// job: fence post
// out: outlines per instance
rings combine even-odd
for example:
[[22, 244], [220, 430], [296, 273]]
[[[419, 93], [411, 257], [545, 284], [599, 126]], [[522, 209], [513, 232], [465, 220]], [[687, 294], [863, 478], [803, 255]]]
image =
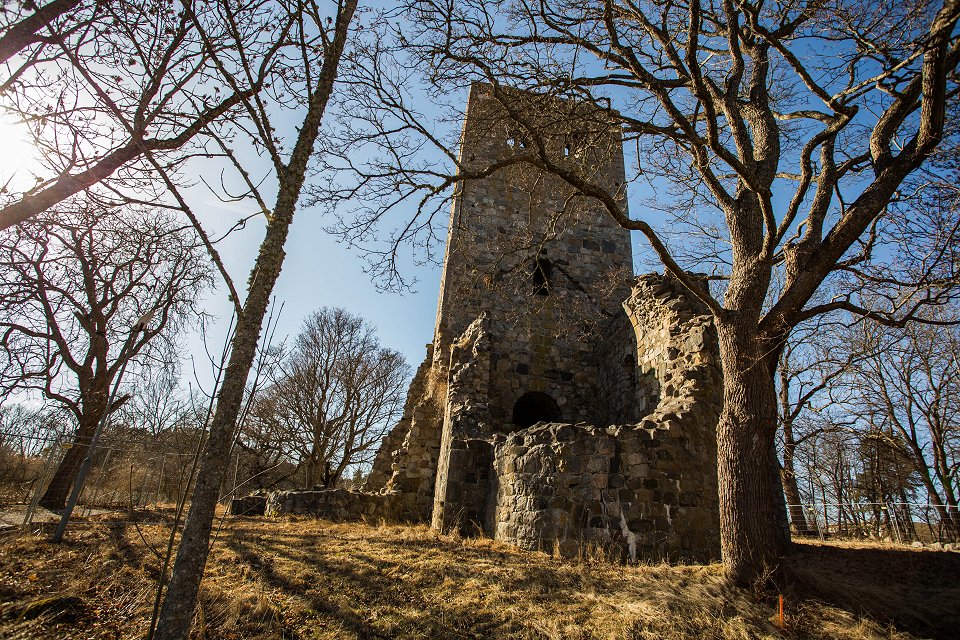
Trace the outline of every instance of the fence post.
[[149, 467], [143, 469], [143, 477], [141, 485], [137, 502], [141, 509], [146, 509], [147, 500], [146, 493], [145, 489], [149, 473], [148, 472]]
[[54, 459], [60, 451], [61, 447], [61, 435], [57, 434], [55, 442], [51, 446], [49, 455], [46, 461], [42, 472], [35, 487], [33, 496], [24, 517], [22, 525], [24, 528], [30, 525], [33, 516], [38, 505], [44, 489], [48, 481], [47, 479]]
[[155, 494], [154, 503], [154, 507], [157, 508], [158, 506], [158, 499], [162, 486], [165, 463], [165, 454], [161, 454], [161, 465], [159, 473], [159, 477]]

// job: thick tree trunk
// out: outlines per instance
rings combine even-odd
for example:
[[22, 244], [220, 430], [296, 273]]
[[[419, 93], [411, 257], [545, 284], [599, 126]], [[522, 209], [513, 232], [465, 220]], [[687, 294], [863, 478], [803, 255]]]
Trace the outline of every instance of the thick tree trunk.
[[98, 419], [84, 418], [76, 431], [73, 444], [64, 455], [38, 504], [48, 509], [55, 510], [63, 509], [80, 466], [89, 448], [89, 444], [96, 429]]
[[771, 459], [777, 423], [777, 397], [769, 358], [777, 355], [763, 353], [754, 324], [734, 318], [717, 322], [724, 377], [724, 405], [718, 425], [718, 476], [720, 491], [721, 546], [728, 577], [734, 584], [750, 587], [756, 580], [777, 572], [789, 545], [789, 532], [784, 530], [781, 514], [785, 514], [779, 479]]
[[88, 433], [78, 433], [74, 444], [69, 448], [59, 464], [43, 495], [39, 501], [39, 505], [52, 510], [63, 509], [80, 465], [85, 457], [92, 432], [92, 430]]
[[312, 453], [306, 464], [304, 470], [304, 490], [311, 490], [317, 483], [317, 472], [318, 464], [317, 460]]

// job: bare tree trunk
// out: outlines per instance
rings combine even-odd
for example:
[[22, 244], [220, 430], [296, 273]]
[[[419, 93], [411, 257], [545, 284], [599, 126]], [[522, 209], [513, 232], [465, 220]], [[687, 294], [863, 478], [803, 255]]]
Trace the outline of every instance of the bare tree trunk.
[[949, 498], [944, 497], [935, 485], [928, 466], [924, 462], [921, 449], [915, 442], [910, 441], [909, 445], [914, 451], [914, 465], [928, 494], [930, 500], [935, 501], [935, 508], [941, 523], [951, 537], [956, 535], [958, 523], [954, 523], [951, 508], [956, 509], [956, 504], [950, 504]]
[[[250, 286], [231, 346], [230, 358], [217, 399], [217, 407], [210, 429], [209, 439], [205, 447], [171, 578], [158, 622], [156, 638], [166, 640], [180, 639], [188, 636], [200, 583], [209, 550], [208, 543], [219, 495], [219, 489], [229, 463], [228, 452], [233, 441], [236, 422], [243, 401], [246, 379], [255, 357], [263, 320], [275, 282], [279, 276], [284, 256], [283, 248], [296, 204], [296, 197], [288, 192], [280, 194], [272, 222], [268, 225], [266, 235], [252, 273]], [[281, 202], [286, 210], [281, 214]]]
[[812, 364], [798, 364], [796, 360], [796, 345], [786, 344], [783, 348], [777, 373], [779, 377], [779, 399], [780, 423], [783, 434], [783, 463], [779, 470], [782, 487], [789, 508], [790, 518], [796, 532], [801, 536], [817, 535], [816, 525], [811, 526], [802, 504], [802, 499], [796, 476], [796, 453], [798, 444], [794, 432], [795, 421], [813, 397], [819, 392], [827, 387], [829, 380], [839, 374], [839, 370], [822, 376], [820, 382], [803, 391], [802, 382], [795, 401], [791, 396], [791, 385], [794, 379], [799, 378], [798, 373], [813, 372], [817, 368]]
[[[771, 369], [759, 347], [755, 329], [750, 331], [749, 322], [733, 317], [716, 322], [724, 371], [724, 406], [718, 425], [718, 476], [720, 491], [721, 547], [729, 579], [736, 584], [748, 585], [756, 579], [777, 570], [789, 546], [789, 533], [784, 531], [779, 515], [783, 510], [783, 494], [779, 491], [780, 483], [771, 460], [771, 450], [777, 423], [777, 397]], [[744, 353], [744, 345], [753, 345], [749, 353]]]
[[807, 521], [794, 469], [795, 443], [788, 441], [784, 448], [784, 462], [780, 472], [780, 477], [783, 491], [788, 505], [790, 520], [793, 524], [796, 531], [799, 535], [806, 536], [815, 535], [815, 531], [811, 529]]
[[107, 394], [105, 386], [100, 392], [95, 392], [97, 397], [104, 400], [94, 400], [83, 407], [84, 415], [79, 416], [79, 423], [74, 436], [74, 442], [62, 459], [38, 504], [50, 510], [63, 509], [80, 466], [87, 453], [92, 438], [105, 409]]
[[347, 0], [340, 8], [336, 20], [334, 37], [326, 53], [316, 87], [310, 94], [305, 115], [288, 163], [278, 169], [278, 195], [259, 253], [249, 279], [248, 292], [231, 345], [231, 354], [217, 399], [217, 404], [196, 482], [172, 574], [160, 614], [155, 636], [156, 640], [182, 640], [188, 637], [199, 588], [209, 551], [209, 541], [221, 484], [230, 460], [227, 455], [234, 440], [237, 420], [243, 401], [246, 381], [253, 364], [268, 304], [285, 258], [284, 246], [295, 213], [326, 107], [332, 93], [338, 67], [346, 42], [347, 33], [357, 6], [357, 0]]
[[[791, 521], [799, 535], [806, 536], [815, 534], [808, 525], [802, 504], [802, 500], [796, 478], [795, 465], [796, 444], [793, 433], [793, 424], [790, 416], [784, 415], [782, 421], [782, 426], [784, 438], [783, 464], [779, 471], [782, 487], [787, 503]], [[781, 371], [780, 409], [786, 413], [789, 409], [789, 399], [786, 376], [782, 368]]]
[[85, 425], [77, 430], [74, 443], [67, 451], [53, 475], [43, 495], [40, 499], [39, 505], [52, 510], [63, 509], [80, 465], [86, 455], [91, 438], [97, 423], [91, 423]]
[[43, 37], [36, 34], [52, 21], [71, 11], [80, 4], [80, 0], [55, 0], [45, 5], [36, 7], [35, 12], [9, 28], [0, 39], [0, 64], [5, 62], [25, 48], [42, 41]]

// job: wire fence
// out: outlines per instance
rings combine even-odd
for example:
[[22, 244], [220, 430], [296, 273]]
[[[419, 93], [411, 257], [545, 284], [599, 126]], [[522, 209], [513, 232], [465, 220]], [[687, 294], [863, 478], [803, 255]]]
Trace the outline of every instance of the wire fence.
[[[182, 431], [178, 433], [166, 432], [156, 436], [140, 433], [134, 438], [123, 432], [107, 432], [96, 449], [90, 471], [77, 504], [75, 515], [84, 516], [100, 510], [117, 510], [136, 511], [174, 505], [189, 497], [191, 489], [191, 468], [201, 434], [197, 431]], [[89, 441], [76, 440], [73, 435], [65, 435], [39, 428], [32, 431], [17, 432], [0, 430], [0, 505], [7, 505], [1, 525], [12, 525], [11, 519], [23, 513], [20, 524], [27, 526], [41, 514], [48, 521], [52, 515], [40, 508], [46, 491], [67, 453], [79, 446], [85, 455]], [[230, 460], [221, 492], [221, 501], [225, 503], [231, 498], [269, 487], [279, 489], [300, 487], [303, 481], [297, 465], [282, 457], [261, 455], [236, 445], [229, 455]]]
[[927, 544], [960, 544], [960, 514], [955, 506], [930, 503], [908, 502], [852, 502], [788, 504], [788, 513], [792, 532], [796, 535], [823, 539], [836, 538], [863, 540], [881, 540], [906, 544], [916, 543]]
[[[189, 492], [190, 464], [195, 454], [196, 438], [186, 437], [174, 442], [148, 441], [136, 443], [104, 443], [97, 447], [89, 476], [79, 500], [76, 515], [88, 515], [95, 510], [110, 509], [139, 510], [177, 503]], [[52, 433], [35, 434], [0, 431], [0, 503], [10, 505], [26, 505], [22, 525], [29, 525], [38, 513], [41, 500], [57, 469], [69, 451], [75, 447], [87, 447], [86, 443], [64, 435]], [[238, 473], [234, 469], [230, 478], [236, 478]]]

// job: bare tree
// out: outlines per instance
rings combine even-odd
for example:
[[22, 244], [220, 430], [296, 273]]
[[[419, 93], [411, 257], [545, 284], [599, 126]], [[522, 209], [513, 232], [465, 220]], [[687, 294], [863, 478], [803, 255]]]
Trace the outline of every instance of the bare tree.
[[[124, 363], [136, 358], [145, 366], [163, 353], [160, 343], [186, 324], [199, 295], [210, 284], [210, 273], [191, 229], [175, 224], [166, 212], [82, 209], [48, 216], [5, 232], [0, 240], [0, 330], [4, 348], [0, 376], [3, 392], [36, 392], [67, 410], [75, 423], [74, 439], [45, 492], [40, 504], [52, 508], [62, 507], [100, 417], [117, 407], [106, 407], [113, 380]], [[155, 317], [146, 329], [133, 337], [132, 328], [142, 316], [152, 311]]]
[[865, 503], [865, 510], [871, 511], [873, 516], [873, 534], [877, 537], [914, 536], [911, 499], [916, 493], [921, 484], [907, 448], [899, 437], [889, 430], [875, 429], [861, 435], [858, 447], [860, 470], [854, 479], [857, 497]]
[[807, 522], [797, 477], [796, 464], [797, 449], [807, 440], [823, 433], [823, 426], [803, 429], [806, 424], [822, 425], [822, 421], [803, 420], [805, 413], [815, 409], [814, 403], [822, 399], [832, 380], [844, 372], [844, 365], [834, 366], [833, 358], [826, 356], [833, 341], [824, 339], [821, 325], [817, 324], [794, 332], [782, 350], [778, 367], [777, 393], [778, 391], [780, 429], [782, 436], [782, 464], [780, 470], [780, 477], [792, 525], [800, 535], [810, 535], [816, 533], [815, 526]]
[[[158, 346], [158, 357], [154, 365], [141, 371], [129, 385], [130, 398], [120, 409], [120, 421], [129, 428], [145, 434], [149, 438], [157, 438], [174, 429], [185, 427], [196, 427], [197, 400], [181, 388], [180, 355], [175, 349], [176, 345], [166, 342]], [[167, 349], [165, 354], [159, 349]]]
[[[188, 12], [165, 0], [124, 0], [116, 2], [65, 2], [57, 0], [31, 12], [4, 10], [6, 32], [0, 41], [0, 56], [5, 62], [6, 77], [0, 80], [0, 109], [27, 125], [40, 156], [37, 166], [28, 167], [37, 177], [23, 186], [8, 181], [0, 201], [0, 229], [22, 222], [94, 186], [97, 197], [111, 199], [119, 194], [155, 202], [157, 164], [173, 170], [193, 154], [201, 152], [205, 128], [213, 122], [235, 116], [243, 100], [263, 89], [264, 69], [251, 70], [250, 81], [234, 87], [224, 84], [211, 59], [224, 41], [242, 40], [251, 48], [261, 42], [265, 25], [258, 20], [231, 26], [216, 20], [216, 5], [205, 3], [197, 9], [209, 25], [201, 39]], [[263, 1], [250, 0], [242, 4], [255, 9]]]
[[[909, 483], [900, 463], [910, 458], [901, 439], [875, 411], [865, 411], [875, 387], [857, 373], [870, 362], [899, 367], [895, 350], [884, 350], [862, 339], [863, 331], [889, 334], [900, 329], [878, 327], [875, 321], [859, 319], [856, 314], [838, 313], [817, 316], [794, 329], [782, 351], [778, 373], [783, 462], [780, 475], [794, 528], [804, 533], [806, 525], [795, 465], [797, 453], [809, 440], [812, 445], [827, 430], [843, 430], [854, 436], [842, 440], [856, 449], [844, 453], [855, 464], [856, 484], [842, 501], [866, 498], [874, 512], [874, 524], [884, 521], [887, 530], [894, 524], [891, 514], [879, 508], [886, 501], [906, 502], [905, 488]], [[877, 225], [883, 229], [883, 237], [872, 240], [883, 257], [862, 265], [848, 265], [830, 285], [822, 287], [816, 298], [818, 305], [830, 300], [837, 290], [858, 290], [862, 299], [872, 299], [872, 308], [894, 308], [904, 303], [897, 298], [910, 283], [955, 281], [959, 265], [954, 237], [960, 221], [956, 186], [934, 172], [925, 172], [908, 182], [915, 191], [890, 207]], [[937, 160], [950, 174], [955, 173], [952, 149]], [[951, 321], [942, 312], [934, 312], [931, 321], [950, 325]], [[949, 328], [942, 345], [949, 350]], [[898, 522], [908, 518], [905, 512], [897, 517]]]
[[[263, 239], [248, 281], [246, 298], [242, 302], [233, 294], [238, 316], [225, 369], [184, 528], [154, 637], [167, 640], [187, 637], [209, 549], [208, 542], [220, 489], [229, 463], [227, 454], [235, 440], [247, 379], [252, 366], [268, 304], [285, 258], [284, 247], [314, 154], [324, 116], [338, 76], [338, 70], [358, 4], [356, 0], [340, 0], [323, 5], [283, 0], [264, 4], [253, 17], [245, 13], [246, 7], [229, 2], [214, 2], [217, 18], [234, 30], [252, 20], [265, 27], [256, 42], [267, 46], [252, 47], [238, 34], [226, 47], [206, 49], [223, 81], [231, 87], [249, 86], [263, 75], [271, 86], [269, 97], [252, 96], [243, 101], [244, 123], [237, 138], [249, 140], [250, 150], [267, 155], [269, 174], [259, 181], [252, 177], [256, 173], [244, 167], [236, 150], [239, 140], [212, 132], [224, 156], [229, 159], [248, 191], [239, 200], [255, 202], [266, 223]], [[208, 28], [201, 15], [193, 10], [197, 3], [185, 2], [185, 13], [203, 38]], [[181, 206], [187, 207], [184, 195], [176, 194]]]
[[241, 465], [249, 479], [246, 491], [277, 487], [295, 488], [298, 484], [294, 479], [300, 467], [294, 461], [296, 457], [292, 443], [287, 440], [285, 431], [281, 426], [278, 414], [274, 409], [271, 395], [268, 389], [258, 395], [245, 415], [240, 427], [237, 444], [240, 450]]
[[308, 488], [321, 483], [325, 486], [335, 486], [348, 468], [370, 462], [374, 448], [401, 413], [409, 367], [399, 353], [381, 346], [371, 323], [340, 308], [324, 308], [312, 314], [304, 321], [303, 329], [279, 367], [272, 384], [262, 395], [258, 413], [265, 414], [260, 424], [270, 421], [294, 460], [303, 468], [303, 485]]
[[63, 421], [54, 407], [32, 407], [20, 402], [8, 402], [0, 406], [0, 500], [17, 502], [26, 501], [41, 478], [44, 468], [44, 454], [57, 444], [56, 424]]
[[[423, 213], [418, 224], [404, 222], [390, 240], [421, 239], [453, 185], [520, 164], [561, 177], [579, 197], [591, 199], [622, 226], [643, 234], [660, 263], [710, 309], [717, 327], [724, 375], [724, 405], [718, 428], [722, 548], [729, 577], [748, 584], [778, 564], [790, 545], [774, 458], [777, 427], [776, 368], [791, 328], [821, 313], [843, 309], [903, 324], [926, 304], [941, 302], [953, 279], [900, 282], [899, 306], [870, 310], [854, 291], [819, 304], [813, 294], [837, 271], [870, 265], [877, 239], [885, 238], [881, 219], [907, 179], [935, 152], [942, 138], [947, 109], [955, 106], [955, 72], [960, 53], [955, 33], [960, 2], [796, 3], [629, 1], [410, 1], [403, 29], [370, 35], [345, 77], [354, 116], [350, 139], [340, 140], [339, 167], [356, 178], [347, 190], [330, 187], [359, 201], [357, 216], [343, 231], [361, 237], [391, 213], [411, 205]], [[524, 141], [492, 164], [456, 154], [455, 134], [440, 127], [457, 117], [463, 87], [474, 81], [486, 82], [504, 115], [489, 126]], [[639, 161], [630, 179], [654, 190], [641, 213], [595, 183], [588, 153], [560, 154], [554, 140], [574, 134], [583, 148], [594, 148], [611, 128], [621, 132]], [[690, 274], [710, 267], [727, 285], [715, 295]], [[537, 118], [541, 104], [554, 104], [568, 98], [568, 118]], [[669, 241], [671, 224], [701, 238], [694, 247]], [[651, 211], [666, 213], [669, 223], [661, 226]], [[440, 152], [445, 166], [428, 155]]]
[[[850, 343], [867, 354], [863, 362], [856, 366], [849, 381], [858, 391], [858, 408], [866, 420], [876, 427], [870, 430], [903, 452], [914, 468], [930, 501], [934, 503], [943, 527], [953, 537], [960, 535], [960, 511], [957, 506], [960, 489], [960, 396], [960, 330], [955, 326], [911, 325], [902, 329], [894, 329], [873, 323], [865, 323], [851, 333]], [[937, 318], [944, 321], [956, 318], [941, 311]]]

